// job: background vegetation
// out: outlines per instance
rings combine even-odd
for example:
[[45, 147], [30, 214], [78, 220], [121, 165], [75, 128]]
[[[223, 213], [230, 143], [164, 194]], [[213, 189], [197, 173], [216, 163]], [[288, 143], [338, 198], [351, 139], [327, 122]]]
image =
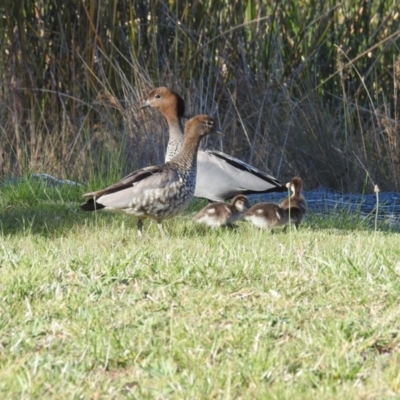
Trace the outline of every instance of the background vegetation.
[[226, 134], [223, 142], [209, 144], [241, 158], [286, 180], [295, 173], [304, 177], [307, 189], [321, 185], [347, 191], [361, 191], [366, 183], [378, 183], [383, 190], [400, 190], [399, 105], [400, 56], [399, 3], [387, 0], [361, 1], [306, 0], [256, 1], [139, 1], [118, 0], [25, 1], [3, 0], [0, 5], [0, 177], [41, 171], [82, 181], [112, 174], [118, 177], [139, 166], [162, 162], [166, 138], [162, 118], [153, 111], [139, 111], [138, 102], [153, 86], [166, 85], [181, 93], [187, 102], [189, 115], [205, 112], [215, 115]]

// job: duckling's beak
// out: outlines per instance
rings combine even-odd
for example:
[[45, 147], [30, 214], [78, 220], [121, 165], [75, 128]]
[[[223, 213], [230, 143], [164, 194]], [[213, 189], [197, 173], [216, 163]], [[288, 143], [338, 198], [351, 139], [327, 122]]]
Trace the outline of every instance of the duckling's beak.
[[224, 136], [224, 133], [219, 129], [221, 128], [217, 128], [215, 129], [217, 134], [223, 136]]
[[145, 107], [150, 107], [150, 102], [148, 98], [147, 100], [140, 105], [140, 109], [147, 108]]
[[285, 186], [289, 189], [291, 188], [291, 182], [288, 182], [288, 184], [287, 182]]

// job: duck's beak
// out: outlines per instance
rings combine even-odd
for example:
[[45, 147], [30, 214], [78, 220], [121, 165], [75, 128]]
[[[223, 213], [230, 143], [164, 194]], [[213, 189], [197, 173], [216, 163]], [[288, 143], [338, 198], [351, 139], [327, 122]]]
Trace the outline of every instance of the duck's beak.
[[150, 107], [150, 102], [148, 98], [147, 100], [143, 102], [140, 106], [140, 109], [147, 108], [145, 107]]

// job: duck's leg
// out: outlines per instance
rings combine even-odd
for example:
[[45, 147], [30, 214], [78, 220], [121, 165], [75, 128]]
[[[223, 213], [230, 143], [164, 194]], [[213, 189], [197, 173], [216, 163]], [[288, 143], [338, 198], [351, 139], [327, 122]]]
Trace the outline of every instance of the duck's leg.
[[139, 237], [143, 237], [142, 236], [143, 220], [140, 218], [139, 217], [137, 223], [138, 235]]
[[[225, 226], [226, 228], [231, 229], [237, 229], [238, 227], [238, 225], [233, 223], [227, 223]], [[223, 224], [222, 226], [224, 226]]]

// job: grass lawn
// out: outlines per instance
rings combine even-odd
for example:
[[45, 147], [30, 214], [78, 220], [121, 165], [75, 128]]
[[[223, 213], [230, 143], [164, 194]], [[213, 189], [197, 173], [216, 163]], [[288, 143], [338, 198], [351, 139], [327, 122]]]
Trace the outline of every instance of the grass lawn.
[[236, 230], [211, 230], [191, 222], [189, 214], [164, 223], [169, 236], [162, 239], [155, 223], [145, 222], [143, 239], [137, 239], [135, 218], [108, 213], [89, 214], [78, 210], [83, 188], [49, 188], [35, 182], [0, 187], [0, 392], [3, 399], [65, 399], [69, 398], [102, 399], [134, 398], [141, 399], [377, 399], [400, 398], [400, 233], [347, 225], [333, 218], [328, 221], [311, 215], [299, 231], [261, 231], [242, 221]]

